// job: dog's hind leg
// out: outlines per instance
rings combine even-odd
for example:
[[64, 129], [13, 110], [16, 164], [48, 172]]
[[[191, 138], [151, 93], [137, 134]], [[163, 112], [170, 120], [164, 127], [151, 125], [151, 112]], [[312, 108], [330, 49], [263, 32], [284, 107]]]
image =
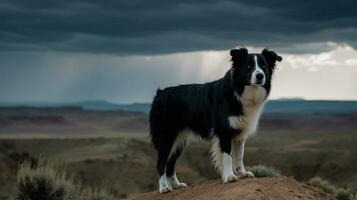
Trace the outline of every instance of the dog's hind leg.
[[170, 184], [171, 185], [173, 189], [183, 188], [188, 186], [184, 183], [179, 182], [179, 181], [176, 175], [175, 168], [176, 162], [180, 155], [181, 155], [182, 151], [182, 146], [181, 148], [177, 148], [171, 155], [168, 161], [166, 169], [166, 175]]
[[157, 149], [158, 154], [157, 169], [159, 177], [159, 192], [162, 193], [166, 193], [172, 190], [172, 189], [168, 183], [167, 177], [166, 174], [166, 169], [167, 163], [169, 156], [171, 148], [172, 147], [167, 144], [164, 144]]
[[175, 134], [160, 134], [161, 137], [157, 139], [155, 147], [157, 151], [158, 157], [157, 165], [157, 169], [159, 177], [159, 192], [162, 193], [166, 193], [172, 190], [172, 189], [167, 179], [167, 175], [166, 173], [167, 167], [172, 149], [174, 148]]

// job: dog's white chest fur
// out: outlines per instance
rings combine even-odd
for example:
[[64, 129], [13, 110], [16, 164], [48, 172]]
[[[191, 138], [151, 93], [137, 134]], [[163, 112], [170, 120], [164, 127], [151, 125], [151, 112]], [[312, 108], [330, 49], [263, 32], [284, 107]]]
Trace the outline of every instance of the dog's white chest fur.
[[245, 89], [241, 97], [237, 95], [236, 96], [240, 102], [241, 100], [243, 107], [243, 115], [237, 116], [228, 116], [229, 123], [231, 127], [237, 130], [241, 130], [242, 132], [241, 136], [246, 137], [247, 135], [255, 133], [257, 129], [259, 119], [264, 106], [267, 95], [266, 91], [264, 88], [256, 86], [245, 86]]

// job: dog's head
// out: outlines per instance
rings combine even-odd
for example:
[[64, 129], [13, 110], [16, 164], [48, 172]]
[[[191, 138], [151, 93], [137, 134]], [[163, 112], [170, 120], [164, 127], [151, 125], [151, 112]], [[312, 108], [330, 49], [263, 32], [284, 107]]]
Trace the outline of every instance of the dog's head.
[[247, 86], [248, 85], [255, 85], [259, 86], [270, 85], [271, 81], [271, 77], [275, 70], [276, 61], [282, 61], [282, 57], [273, 51], [267, 50], [269, 49], [265, 49], [259, 54], [249, 54], [247, 48], [241, 48], [237, 49], [233, 49], [230, 51], [231, 59], [233, 63], [232, 68], [233, 72], [232, 76], [235, 83], [241, 85]]

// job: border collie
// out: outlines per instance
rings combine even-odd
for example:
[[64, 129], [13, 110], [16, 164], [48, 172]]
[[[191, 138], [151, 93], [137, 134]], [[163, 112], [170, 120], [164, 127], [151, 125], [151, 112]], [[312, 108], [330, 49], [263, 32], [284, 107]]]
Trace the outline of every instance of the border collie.
[[157, 169], [159, 177], [159, 193], [165, 193], [177, 188], [187, 187], [185, 183], [179, 182], [175, 172], [175, 164], [183, 149], [192, 137], [197, 137], [210, 141], [212, 145], [211, 150], [213, 164], [221, 176], [223, 183], [232, 182], [244, 177], [254, 177], [253, 173], [245, 170], [243, 163], [244, 144], [247, 137], [256, 131], [260, 115], [271, 88], [271, 81], [275, 68], [276, 61], [280, 61], [283, 59], [273, 51], [265, 49], [259, 54], [249, 54], [247, 49], [243, 47], [230, 50], [232, 66], [222, 79], [203, 84], [189, 84], [166, 88], [162, 90], [158, 89], [153, 101], [149, 117], [150, 125], [150, 132], [152, 143], [158, 153]]

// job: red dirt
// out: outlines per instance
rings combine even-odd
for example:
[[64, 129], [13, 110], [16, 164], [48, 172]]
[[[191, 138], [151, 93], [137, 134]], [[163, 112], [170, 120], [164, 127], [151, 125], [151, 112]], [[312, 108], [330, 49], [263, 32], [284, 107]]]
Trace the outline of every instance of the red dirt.
[[264, 178], [242, 179], [237, 182], [228, 184], [222, 184], [219, 180], [211, 181], [207, 181], [197, 185], [190, 187], [173, 191], [169, 193], [160, 195], [156, 192], [145, 193], [129, 197], [129, 200], [192, 200], [190, 199], [199, 200], [206, 200], [210, 199], [219, 200], [335, 200], [332, 196], [322, 192], [315, 188], [299, 182], [291, 178], [285, 177], [275, 177], [273, 178]]

